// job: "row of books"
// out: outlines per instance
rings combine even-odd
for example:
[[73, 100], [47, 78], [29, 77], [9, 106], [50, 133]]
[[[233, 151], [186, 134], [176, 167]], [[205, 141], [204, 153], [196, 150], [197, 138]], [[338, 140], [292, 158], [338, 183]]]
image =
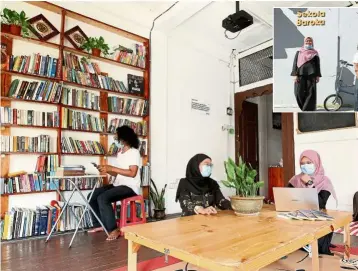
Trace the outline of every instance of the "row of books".
[[138, 122], [134, 122], [128, 119], [115, 118], [111, 120], [108, 129], [107, 133], [115, 133], [118, 127], [127, 126], [131, 127], [136, 133], [139, 136], [147, 136], [148, 130], [147, 120], [146, 122], [145, 120]]
[[145, 56], [141, 56], [124, 51], [119, 51], [115, 54], [114, 58], [116, 61], [127, 64], [140, 67], [143, 68], [145, 68]]
[[0, 107], [0, 118], [1, 124], [8, 124], [25, 125], [34, 126], [55, 127], [59, 127], [59, 115], [58, 111], [48, 112], [44, 112], [31, 110], [27, 110], [19, 109], [8, 107]]
[[278, 217], [289, 219], [302, 220], [321, 221], [330, 221], [334, 219], [334, 218], [325, 213], [326, 212], [315, 210], [296, 210], [296, 211], [284, 213], [278, 213]]
[[36, 165], [35, 170], [35, 172], [40, 173], [52, 172], [56, 171], [59, 166], [59, 159], [58, 155], [41, 155], [39, 156], [38, 156]]
[[89, 141], [75, 140], [71, 138], [73, 137], [62, 137], [61, 142], [62, 153], [67, 153], [88, 154], [105, 154], [105, 151], [103, 147], [99, 142], [95, 141]]
[[124, 114], [139, 116], [145, 116], [148, 114], [148, 110], [149, 104], [147, 100], [138, 99], [124, 98], [115, 97], [111, 96], [112, 97], [108, 97], [108, 111], [110, 112]]
[[142, 165], [141, 172], [141, 186], [149, 186], [150, 184], [150, 167], [147, 165], [143, 166]]
[[86, 90], [80, 90], [63, 87], [62, 94], [61, 103], [65, 105], [74, 106], [83, 108], [96, 110], [100, 110], [100, 104], [99, 102], [100, 96]]
[[68, 68], [71, 69], [85, 73], [97, 74], [101, 74], [101, 71], [99, 66], [98, 63], [88, 61], [90, 60], [82, 57], [80, 59], [77, 55], [70, 53], [65, 53], [64, 56], [64, 61], [63, 65]]
[[62, 83], [55, 82], [49, 81], [31, 81], [33, 82], [22, 80], [16, 79], [11, 82], [8, 94], [8, 97], [13, 98], [26, 100], [41, 101], [51, 102], [55, 103], [59, 103], [61, 97], [62, 87]]
[[[11, 211], [6, 213], [3, 221], [3, 225], [1, 234], [2, 240], [9, 240], [34, 236], [46, 235], [50, 233], [51, 229], [54, 225], [64, 205], [64, 202], [51, 201], [52, 205], [45, 205], [36, 207], [36, 210], [25, 208], [12, 208]], [[76, 229], [78, 218], [81, 217], [85, 210], [85, 206], [80, 204], [69, 204], [69, 205], [62, 215], [60, 220], [55, 229], [55, 232], [62, 232]], [[85, 212], [83, 221], [80, 226], [84, 228], [91, 228], [93, 225], [89, 212]]]
[[[144, 140], [140, 140], [139, 143], [139, 151], [141, 156], [143, 156], [147, 155], [147, 142]], [[115, 143], [112, 143], [109, 148], [109, 150], [107, 154], [111, 156], [115, 156], [122, 150], [116, 146]]]
[[86, 86], [103, 89], [123, 93], [128, 93], [128, 91], [125, 87], [123, 83], [124, 82], [119, 81], [107, 76], [96, 74], [87, 73], [68, 68], [64, 66], [63, 69], [63, 79], [66, 81], [73, 82], [81, 85]]
[[66, 108], [63, 107], [61, 111], [62, 121], [62, 128], [72, 129], [75, 130], [79, 130], [99, 132], [104, 132], [106, 128], [106, 123], [105, 119], [96, 117], [90, 114], [83, 112], [76, 111]]
[[9, 70], [24, 73], [28, 73], [43, 76], [55, 78], [57, 73], [58, 59], [51, 57], [48, 55], [44, 56], [37, 53], [32, 54], [34, 55], [25, 56], [27, 55], [17, 56], [11, 55], [9, 62]]
[[1, 135], [1, 151], [4, 152], [50, 152], [51, 140], [50, 136], [48, 135], [40, 135], [35, 137], [21, 136], [7, 136], [3, 135], [2, 137]]

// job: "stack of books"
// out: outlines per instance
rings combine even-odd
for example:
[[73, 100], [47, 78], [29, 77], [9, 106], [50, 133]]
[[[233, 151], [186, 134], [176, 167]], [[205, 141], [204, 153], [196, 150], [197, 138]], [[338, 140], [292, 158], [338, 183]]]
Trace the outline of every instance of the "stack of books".
[[81, 165], [66, 165], [68, 166], [63, 165], [63, 166], [57, 168], [55, 176], [84, 176], [85, 174], [85, 167]]
[[282, 218], [289, 219], [301, 220], [320, 221], [331, 221], [335, 219], [324, 212], [315, 210], [298, 210], [296, 211], [284, 213], [278, 213], [277, 216]]

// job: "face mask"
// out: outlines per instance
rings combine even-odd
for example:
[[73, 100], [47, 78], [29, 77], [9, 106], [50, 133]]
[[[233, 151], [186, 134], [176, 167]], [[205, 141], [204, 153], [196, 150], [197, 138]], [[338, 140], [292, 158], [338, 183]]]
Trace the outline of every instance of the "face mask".
[[309, 50], [313, 49], [313, 46], [311, 45], [305, 45], [305, 49]]
[[314, 174], [315, 170], [315, 166], [312, 162], [312, 164], [307, 164], [301, 165], [301, 167], [302, 173], [310, 175]]
[[204, 164], [201, 171], [201, 175], [204, 177], [209, 177], [211, 175], [212, 171], [212, 170], [211, 166], [205, 165]]
[[122, 149], [124, 145], [122, 144], [124, 143], [119, 142], [121, 141], [115, 140], [114, 142], [117, 148], [118, 147], [120, 149]]

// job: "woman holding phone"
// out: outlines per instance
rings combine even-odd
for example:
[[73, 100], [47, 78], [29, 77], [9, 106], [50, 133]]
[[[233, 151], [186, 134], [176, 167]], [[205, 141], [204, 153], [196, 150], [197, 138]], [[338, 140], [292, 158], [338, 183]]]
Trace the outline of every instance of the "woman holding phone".
[[[141, 158], [138, 150], [139, 146], [139, 140], [133, 129], [127, 126], [124, 126], [116, 128], [115, 143], [120, 150], [117, 155], [116, 164], [115, 166], [109, 165], [105, 165], [97, 167], [101, 174], [108, 174], [115, 177], [115, 181], [111, 184], [98, 188], [96, 188], [89, 203], [103, 223], [109, 233], [109, 237], [105, 240], [116, 240], [120, 235], [120, 229], [117, 228], [115, 217], [112, 206], [112, 203], [133, 196], [138, 195], [140, 190], [140, 176]], [[88, 232], [98, 232], [103, 230], [96, 218], [92, 214], [92, 219], [94, 228]]]

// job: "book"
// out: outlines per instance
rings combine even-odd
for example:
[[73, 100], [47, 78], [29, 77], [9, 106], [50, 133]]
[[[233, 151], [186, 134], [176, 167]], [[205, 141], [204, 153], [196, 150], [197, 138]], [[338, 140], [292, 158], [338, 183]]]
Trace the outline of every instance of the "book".
[[110, 122], [107, 131], [109, 133], [115, 133], [118, 127], [127, 126], [131, 127], [136, 133], [139, 136], [147, 136], [147, 130], [148, 126], [147, 125], [147, 121], [143, 120], [144, 121], [135, 122], [128, 119], [118, 118], [112, 118]]
[[71, 137], [62, 137], [61, 142], [62, 151], [63, 153], [86, 154], [105, 154], [105, 151], [103, 147], [99, 142], [95, 141], [87, 141], [75, 140]]
[[128, 85], [128, 89], [129, 93], [141, 96], [145, 95], [144, 94], [144, 77], [142, 76], [138, 76], [130, 74], [128, 74], [127, 77]]
[[52, 141], [50, 136], [48, 135], [40, 135], [35, 137], [21, 136], [6, 136], [4, 134], [1, 138], [1, 152], [30, 152], [28, 153], [35, 152], [50, 152], [50, 148]]
[[84, 112], [76, 111], [66, 108], [62, 107], [61, 113], [62, 119], [62, 128], [65, 128], [73, 130], [78, 130], [98, 132], [104, 132], [106, 128], [106, 122], [104, 118], [100, 118], [96, 117], [91, 114], [88, 114]]
[[100, 106], [99, 99], [100, 101], [100, 96], [92, 92], [90, 92], [86, 90], [79, 90], [72, 88], [72, 89], [64, 87], [62, 91], [61, 103], [65, 105], [80, 107], [82, 107], [88, 109], [96, 110], [100, 110]]
[[140, 99], [122, 98], [112, 96], [107, 98], [108, 104], [108, 111], [110, 112], [124, 114], [136, 116], [146, 116], [148, 109], [149, 104], [147, 100]]

